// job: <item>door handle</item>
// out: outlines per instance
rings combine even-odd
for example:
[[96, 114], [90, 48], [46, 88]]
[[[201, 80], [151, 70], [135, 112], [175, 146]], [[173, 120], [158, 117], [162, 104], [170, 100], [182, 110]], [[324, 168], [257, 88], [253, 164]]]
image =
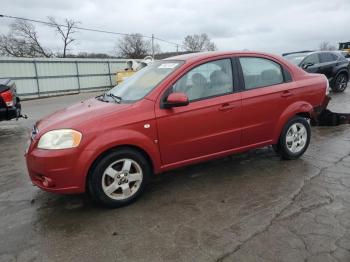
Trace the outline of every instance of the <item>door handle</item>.
[[294, 94], [289, 91], [284, 91], [281, 95], [281, 97], [287, 97], [294, 96], [292, 95]]
[[224, 104], [220, 107], [219, 108], [218, 110], [221, 111], [225, 111], [230, 110], [236, 107], [234, 106], [236, 105], [226, 103]]

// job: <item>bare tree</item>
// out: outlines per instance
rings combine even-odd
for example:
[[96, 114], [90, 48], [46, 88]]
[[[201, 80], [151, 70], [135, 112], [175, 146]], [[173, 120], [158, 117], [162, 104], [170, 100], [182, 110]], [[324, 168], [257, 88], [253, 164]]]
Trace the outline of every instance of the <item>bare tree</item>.
[[331, 51], [336, 50], [336, 47], [335, 46], [330, 44], [329, 42], [325, 41], [324, 41], [320, 43], [319, 48], [322, 51]]
[[6, 56], [25, 57], [32, 57], [36, 55], [31, 51], [33, 50], [23, 39], [19, 39], [15, 38], [12, 36], [1, 35], [0, 38], [0, 55]]
[[48, 17], [49, 22], [50, 22], [63, 41], [63, 48], [62, 52], [61, 57], [65, 58], [67, 54], [69, 44], [70, 45], [75, 39], [71, 36], [76, 32], [74, 28], [79, 22], [76, 21], [71, 19], [65, 19], [65, 23], [62, 25], [57, 23], [55, 18], [53, 17]]
[[[117, 44], [116, 47], [116, 52], [119, 57], [127, 58], [140, 59], [152, 53], [152, 45], [150, 40], [145, 40], [142, 36], [141, 34], [137, 33], [133, 34], [124, 36]], [[160, 47], [159, 45], [155, 43], [154, 46], [154, 50], [155, 54], [159, 53], [161, 52]]]
[[27, 22], [22, 20], [17, 20], [10, 25], [10, 31], [8, 35], [1, 35], [0, 40], [0, 50], [1, 54], [5, 55], [27, 57], [51, 57], [52, 53], [46, 50], [41, 44], [39, 40], [37, 32], [33, 24]]
[[211, 41], [207, 34], [204, 33], [200, 35], [197, 34], [191, 35], [186, 36], [183, 42], [183, 44], [184, 48], [188, 51], [195, 52], [208, 51], [212, 51], [217, 50], [217, 48], [214, 42]]

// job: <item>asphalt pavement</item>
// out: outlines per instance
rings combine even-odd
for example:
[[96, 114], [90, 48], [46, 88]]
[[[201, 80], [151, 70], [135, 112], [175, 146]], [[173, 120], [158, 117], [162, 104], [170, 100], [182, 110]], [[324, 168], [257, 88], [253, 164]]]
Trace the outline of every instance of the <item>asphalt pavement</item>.
[[[30, 119], [0, 123], [0, 261], [212, 261], [350, 261], [350, 125], [332, 127], [313, 127], [310, 147], [301, 159], [293, 161], [283, 161], [268, 147], [173, 171], [155, 177], [145, 194], [135, 203], [129, 206], [112, 210], [98, 207], [85, 195], [57, 195], [44, 192], [33, 186], [28, 177], [23, 156], [29, 137], [30, 130], [35, 121], [50, 113], [96, 94], [82, 94], [27, 101], [23, 102], [23, 110]], [[350, 89], [342, 94], [334, 94], [329, 109], [340, 112], [350, 112]]]

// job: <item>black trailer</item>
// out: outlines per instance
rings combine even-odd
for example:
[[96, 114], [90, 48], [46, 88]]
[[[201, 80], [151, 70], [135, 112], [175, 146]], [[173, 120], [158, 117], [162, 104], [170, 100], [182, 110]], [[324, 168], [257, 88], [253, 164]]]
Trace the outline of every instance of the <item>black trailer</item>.
[[4, 79], [6, 80], [0, 80], [0, 121], [15, 119], [22, 117], [21, 110], [21, 105], [19, 97], [17, 95], [15, 82], [9, 79]]

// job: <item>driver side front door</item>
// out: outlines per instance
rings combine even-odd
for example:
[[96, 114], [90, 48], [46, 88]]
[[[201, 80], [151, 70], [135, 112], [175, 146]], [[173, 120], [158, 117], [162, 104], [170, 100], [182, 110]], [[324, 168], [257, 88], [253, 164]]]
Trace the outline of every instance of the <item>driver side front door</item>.
[[[322, 73], [321, 70], [321, 68], [319, 56], [317, 53], [312, 53], [314, 54], [311, 54], [305, 58], [301, 65], [303, 69], [309, 73]], [[308, 68], [305, 68], [303, 67], [307, 65], [309, 64], [311, 65], [306, 67]]]
[[157, 108], [156, 115], [158, 131], [159, 145], [163, 166], [192, 162], [227, 151], [239, 146], [241, 134], [240, 122], [241, 112], [241, 93], [234, 93], [234, 76], [232, 74], [231, 59], [222, 59], [202, 64], [190, 70], [177, 81], [172, 87], [172, 92], [185, 92], [189, 98], [190, 103], [186, 106], [167, 109]]

